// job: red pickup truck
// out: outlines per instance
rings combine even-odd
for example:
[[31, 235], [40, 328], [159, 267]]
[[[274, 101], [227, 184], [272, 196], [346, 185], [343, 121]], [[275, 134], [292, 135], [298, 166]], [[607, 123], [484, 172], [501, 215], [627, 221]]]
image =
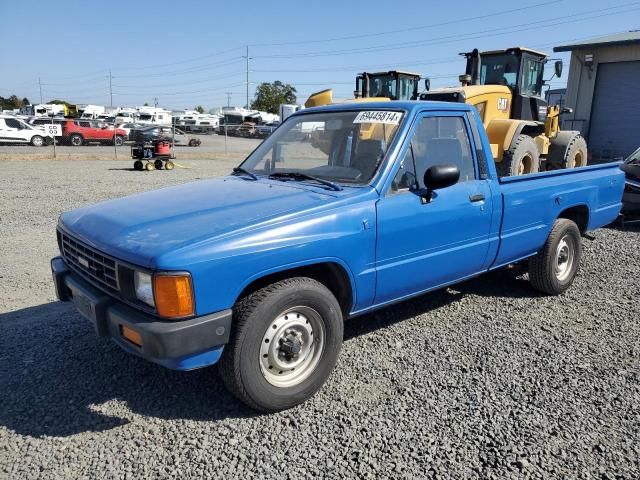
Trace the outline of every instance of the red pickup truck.
[[89, 142], [110, 143], [108, 144], [122, 145], [127, 137], [126, 131], [119, 128], [115, 129], [104, 123], [90, 120], [67, 120], [63, 125], [63, 141], [73, 146], [81, 146]]

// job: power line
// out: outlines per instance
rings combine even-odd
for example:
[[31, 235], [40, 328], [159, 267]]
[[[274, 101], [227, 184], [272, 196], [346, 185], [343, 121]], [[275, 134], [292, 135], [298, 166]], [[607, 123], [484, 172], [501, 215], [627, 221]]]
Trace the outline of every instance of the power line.
[[284, 42], [256, 44], [250, 45], [255, 47], [274, 46], [297, 45], [305, 44], [326, 43], [335, 41], [350, 40], [393, 34], [410, 32], [461, 23], [476, 20], [480, 20], [540, 7], [547, 5], [560, 3], [565, 0], [555, 0], [529, 5], [514, 9], [502, 10], [483, 15], [467, 17], [449, 21], [411, 27], [400, 29], [364, 34], [353, 35], [337, 37], [327, 39], [307, 40]]
[[[586, 18], [576, 19], [575, 17], [626, 7], [633, 5], [640, 5], [640, 2], [633, 2], [625, 4], [583, 12], [574, 15], [571, 19], [557, 21], [552, 23], [557, 17], [552, 17], [537, 21], [520, 24], [496, 29], [492, 29], [473, 32], [463, 36], [456, 34], [445, 36], [440, 36], [418, 41], [397, 43], [392, 46], [386, 44], [360, 48], [284, 54], [263, 55], [256, 58], [290, 58], [311, 57], [330, 56], [363, 53], [372, 51], [376, 52], [396, 50], [400, 47], [409, 47], [433, 45], [456, 42], [462, 40], [480, 38], [487, 36], [494, 36], [535, 29], [545, 28], [592, 19], [624, 13], [637, 10], [637, 8], [604, 14], [598, 14]], [[497, 32], [500, 30], [507, 30], [502, 32]]]

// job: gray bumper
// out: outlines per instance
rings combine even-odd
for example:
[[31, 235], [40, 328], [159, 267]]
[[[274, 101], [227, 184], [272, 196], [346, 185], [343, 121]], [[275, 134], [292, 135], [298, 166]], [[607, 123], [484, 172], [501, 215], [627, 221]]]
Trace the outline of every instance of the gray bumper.
[[[186, 370], [197, 368], [216, 362], [222, 353], [222, 348], [229, 340], [232, 313], [230, 309], [199, 317], [182, 320], [163, 320], [135, 309], [97, 289], [84, 280], [80, 275], [71, 270], [60, 256], [51, 260], [52, 274], [58, 298], [62, 301], [73, 301], [79, 312], [91, 322], [99, 336], [110, 338], [124, 349], [156, 363], [175, 369]], [[140, 335], [139, 345], [132, 342], [123, 336], [123, 327], [128, 327]]]

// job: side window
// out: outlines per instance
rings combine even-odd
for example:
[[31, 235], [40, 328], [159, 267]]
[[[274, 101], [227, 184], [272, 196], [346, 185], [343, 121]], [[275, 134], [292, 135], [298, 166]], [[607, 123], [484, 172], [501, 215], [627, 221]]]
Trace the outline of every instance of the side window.
[[418, 184], [423, 188], [423, 180], [424, 174], [428, 168], [434, 165], [451, 164], [456, 165], [460, 171], [460, 182], [475, 180], [475, 171], [470, 142], [465, 123], [462, 117], [428, 117], [422, 119], [418, 125], [413, 137], [412, 142], [416, 173]]
[[21, 129], [22, 127], [19, 121], [15, 119], [11, 118], [6, 118], [5, 121], [7, 127], [12, 128]]
[[523, 59], [522, 74], [522, 94], [530, 96], [541, 96], [541, 86], [542, 64], [541, 62], [528, 58]]

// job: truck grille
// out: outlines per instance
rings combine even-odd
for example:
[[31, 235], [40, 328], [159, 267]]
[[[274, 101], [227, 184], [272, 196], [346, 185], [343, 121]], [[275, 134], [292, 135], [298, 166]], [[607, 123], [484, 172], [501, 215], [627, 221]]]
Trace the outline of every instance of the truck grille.
[[117, 293], [119, 290], [116, 261], [104, 255], [97, 250], [73, 238], [64, 232], [60, 232], [60, 247], [63, 258], [69, 265], [97, 286], [110, 292]]

